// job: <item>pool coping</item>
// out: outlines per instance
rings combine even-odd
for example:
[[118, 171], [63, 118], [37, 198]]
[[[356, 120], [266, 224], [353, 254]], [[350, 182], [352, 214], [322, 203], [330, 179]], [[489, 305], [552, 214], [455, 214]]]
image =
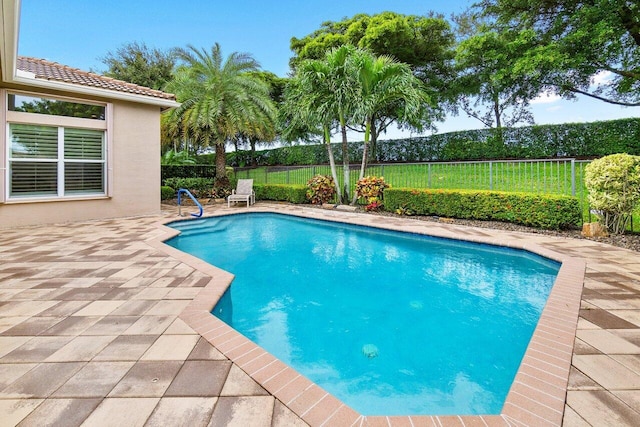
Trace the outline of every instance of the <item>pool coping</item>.
[[166, 240], [180, 233], [165, 225], [177, 219], [168, 219], [156, 224], [164, 232], [147, 243], [211, 277], [209, 283], [180, 314], [180, 318], [276, 398], [282, 402], [307, 423], [313, 426], [330, 425], [482, 425], [495, 426], [518, 425], [538, 425], [561, 426], [563, 418], [567, 388], [586, 266], [584, 260], [555, 252], [535, 244], [513, 239], [457, 235], [454, 230], [429, 227], [429, 223], [412, 220], [410, 232], [405, 224], [391, 223], [379, 224], [368, 221], [372, 216], [367, 214], [329, 211], [313, 208], [301, 208], [284, 211], [266, 207], [253, 207], [241, 210], [223, 210], [203, 217], [225, 216], [253, 212], [274, 213], [371, 227], [526, 250], [562, 263], [555, 282], [501, 411], [500, 415], [447, 415], [363, 416], [320, 387], [214, 316], [210, 312], [231, 283], [234, 275], [165, 244]]

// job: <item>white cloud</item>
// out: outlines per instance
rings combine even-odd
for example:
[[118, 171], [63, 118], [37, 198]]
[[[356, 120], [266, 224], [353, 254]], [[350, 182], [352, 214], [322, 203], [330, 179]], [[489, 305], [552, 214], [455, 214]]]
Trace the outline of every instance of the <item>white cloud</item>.
[[539, 95], [535, 98], [530, 101], [531, 104], [546, 104], [553, 103], [562, 99], [559, 95], [548, 92], [543, 92], [543, 93]]
[[562, 109], [562, 106], [553, 106], [548, 108], [547, 107], [546, 111], [553, 112], [558, 111]]
[[592, 84], [597, 86], [606, 83], [613, 78], [613, 73], [605, 70], [606, 71], [601, 71], [595, 74], [591, 77], [591, 82]]

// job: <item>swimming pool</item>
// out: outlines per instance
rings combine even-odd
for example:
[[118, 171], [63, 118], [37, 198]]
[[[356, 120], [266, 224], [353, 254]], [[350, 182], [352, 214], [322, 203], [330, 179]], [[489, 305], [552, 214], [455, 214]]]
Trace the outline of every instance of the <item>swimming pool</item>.
[[[250, 214], [171, 224], [184, 233], [167, 243], [236, 274], [236, 279], [216, 308], [217, 314], [235, 328], [363, 414], [459, 414], [498, 413], [524, 353], [559, 265], [527, 252], [329, 223], [291, 218], [273, 214]], [[523, 281], [516, 277], [517, 270], [530, 271], [531, 277]], [[269, 291], [259, 297], [255, 286]], [[321, 338], [320, 331], [327, 332], [327, 338]], [[403, 351], [400, 346], [403, 342], [409, 344]], [[490, 280], [496, 277], [503, 279], [495, 283]], [[335, 284], [340, 292], [328, 287]], [[481, 311], [489, 313], [484, 320]]]

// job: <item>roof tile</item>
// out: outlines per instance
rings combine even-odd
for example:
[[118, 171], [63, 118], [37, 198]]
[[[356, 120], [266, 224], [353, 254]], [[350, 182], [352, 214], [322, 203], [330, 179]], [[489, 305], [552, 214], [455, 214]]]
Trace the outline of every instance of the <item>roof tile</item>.
[[104, 76], [84, 71], [47, 60], [29, 57], [19, 56], [17, 59], [17, 69], [35, 74], [36, 79], [43, 79], [99, 88], [121, 92], [152, 97], [161, 99], [176, 100], [175, 95]]

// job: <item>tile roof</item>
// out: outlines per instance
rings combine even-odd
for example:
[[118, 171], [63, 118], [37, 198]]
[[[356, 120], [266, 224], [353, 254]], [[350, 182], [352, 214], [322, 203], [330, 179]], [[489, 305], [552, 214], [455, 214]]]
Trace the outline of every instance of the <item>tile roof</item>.
[[35, 78], [68, 83], [98, 88], [168, 100], [176, 100], [175, 95], [104, 76], [84, 71], [47, 60], [29, 57], [17, 56], [17, 69], [35, 74]]

